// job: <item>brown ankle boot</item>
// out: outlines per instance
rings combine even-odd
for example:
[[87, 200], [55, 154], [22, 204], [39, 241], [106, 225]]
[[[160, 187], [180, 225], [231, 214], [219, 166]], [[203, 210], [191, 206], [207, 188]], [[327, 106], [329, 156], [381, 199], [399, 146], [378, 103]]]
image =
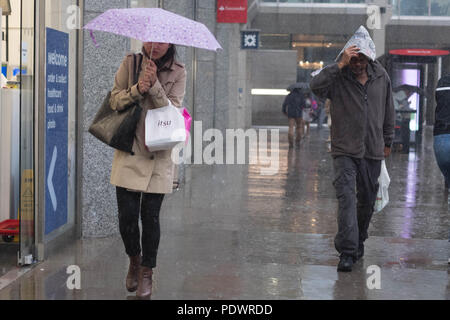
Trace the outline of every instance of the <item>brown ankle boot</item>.
[[152, 293], [152, 278], [153, 272], [151, 268], [146, 267], [142, 266], [140, 269], [138, 282], [137, 295], [138, 298], [145, 299], [150, 298]]
[[130, 262], [129, 269], [126, 279], [126, 287], [129, 292], [136, 292], [136, 291], [138, 287], [138, 280], [139, 272], [141, 261], [141, 256], [139, 255], [134, 257], [128, 257], [130, 258]]

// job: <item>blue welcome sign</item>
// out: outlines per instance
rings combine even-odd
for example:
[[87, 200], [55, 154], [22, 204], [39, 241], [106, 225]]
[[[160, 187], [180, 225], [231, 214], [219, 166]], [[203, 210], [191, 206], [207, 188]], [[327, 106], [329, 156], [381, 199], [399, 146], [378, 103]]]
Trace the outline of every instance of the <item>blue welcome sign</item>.
[[68, 218], [67, 205], [68, 169], [68, 103], [69, 59], [69, 34], [52, 29], [46, 28], [46, 114], [45, 157], [45, 163], [46, 167], [45, 174], [45, 235], [49, 234], [67, 223]]

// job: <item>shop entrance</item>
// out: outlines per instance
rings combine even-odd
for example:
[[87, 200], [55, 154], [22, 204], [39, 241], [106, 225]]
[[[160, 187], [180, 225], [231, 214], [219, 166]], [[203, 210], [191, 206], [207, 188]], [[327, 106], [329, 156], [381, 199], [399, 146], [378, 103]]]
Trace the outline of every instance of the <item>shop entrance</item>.
[[33, 255], [35, 235], [35, 207], [34, 126], [34, 42], [35, 0], [22, 0], [20, 1], [0, 1], [2, 11], [1, 20], [2, 30], [1, 55], [2, 67], [1, 71], [0, 110], [0, 217], [0, 275], [4, 274], [17, 265], [27, 265], [33, 263]]
[[400, 49], [400, 50], [390, 50], [390, 59], [389, 73], [391, 76], [396, 112], [396, 137], [394, 143], [404, 153], [409, 153], [411, 145], [415, 147], [421, 144], [423, 131], [429, 111], [427, 108], [432, 108], [434, 101], [433, 90], [440, 76], [442, 65], [442, 56], [448, 55], [449, 51], [443, 50], [421, 49]]
[[8, 1], [0, 0], [2, 33], [1, 51], [0, 134], [0, 277], [12, 269], [44, 260], [52, 250], [78, 236], [76, 208], [77, 200], [77, 125], [79, 94], [78, 80], [80, 55], [79, 50], [79, 12], [82, 2], [75, 0], [20, 0]]

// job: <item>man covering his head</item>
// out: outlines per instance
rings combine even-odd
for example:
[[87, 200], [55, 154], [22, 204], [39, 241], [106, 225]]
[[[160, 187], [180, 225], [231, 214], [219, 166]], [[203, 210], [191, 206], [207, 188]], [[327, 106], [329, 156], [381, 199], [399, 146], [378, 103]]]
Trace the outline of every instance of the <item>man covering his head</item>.
[[323, 99], [331, 99], [331, 117], [332, 121], [331, 138], [332, 142], [331, 151], [333, 158], [335, 175], [334, 184], [339, 204], [338, 213], [338, 232], [335, 239], [335, 246], [340, 255], [340, 261], [337, 271], [346, 272], [352, 271], [352, 265], [364, 255], [364, 242], [368, 237], [368, 228], [372, 216], [378, 190], [378, 179], [380, 175], [382, 160], [389, 156], [394, 136], [395, 114], [390, 78], [379, 62], [375, 61], [376, 55], [375, 46], [367, 30], [362, 25], [347, 44], [339, 55], [335, 63], [315, 74], [310, 84], [313, 93]]

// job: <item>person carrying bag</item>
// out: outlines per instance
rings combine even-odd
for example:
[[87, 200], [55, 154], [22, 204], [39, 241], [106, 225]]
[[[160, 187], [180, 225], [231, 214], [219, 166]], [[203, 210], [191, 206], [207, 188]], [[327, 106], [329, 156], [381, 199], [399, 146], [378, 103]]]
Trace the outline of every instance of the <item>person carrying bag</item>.
[[[133, 55], [128, 55], [121, 64], [115, 78], [114, 87], [111, 93], [110, 105], [112, 109], [121, 112], [134, 103], [139, 104], [142, 110], [133, 138], [132, 153], [116, 150], [114, 156], [110, 181], [112, 185], [116, 186], [120, 232], [130, 263], [125, 285], [129, 292], [136, 292], [137, 297], [143, 299], [151, 297], [153, 270], [156, 266], [158, 249], [161, 234], [159, 217], [161, 208], [165, 195], [173, 192], [174, 170], [174, 164], [171, 158], [171, 150], [153, 151], [148, 150], [145, 143], [145, 119], [148, 111], [165, 107], [171, 104], [176, 107], [181, 107], [185, 93], [186, 81], [186, 72], [184, 66], [175, 60], [176, 50], [174, 44], [150, 42], [144, 42], [143, 49], [142, 70], [139, 74], [138, 83], [134, 82], [133, 61]], [[139, 217], [142, 222], [142, 235], [139, 228]]]

